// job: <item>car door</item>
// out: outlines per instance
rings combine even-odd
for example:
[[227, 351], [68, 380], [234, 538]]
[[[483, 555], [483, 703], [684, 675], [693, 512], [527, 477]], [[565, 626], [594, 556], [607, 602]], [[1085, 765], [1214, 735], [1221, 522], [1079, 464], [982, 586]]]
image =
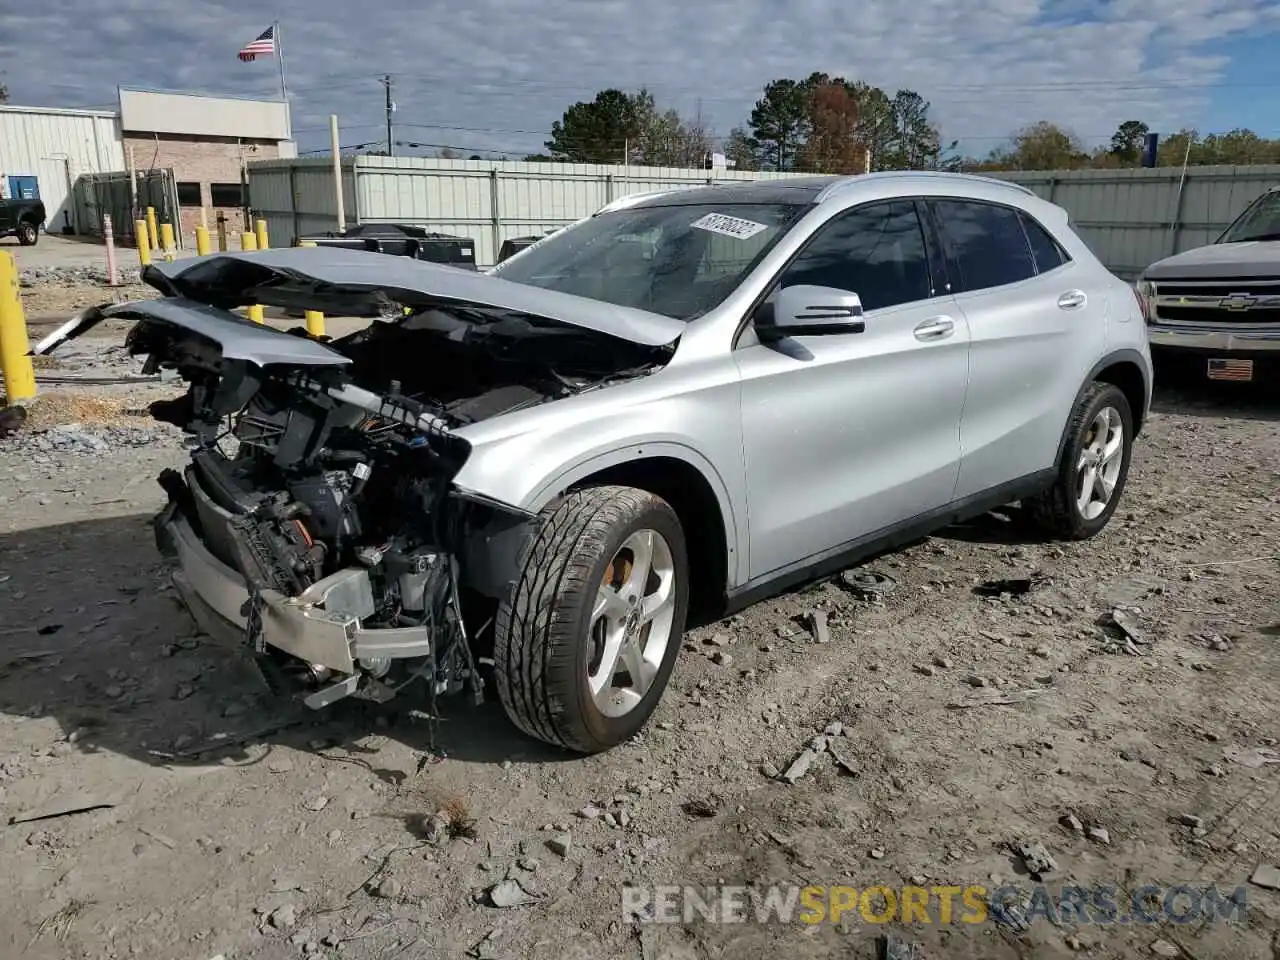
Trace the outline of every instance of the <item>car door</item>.
[[752, 582], [767, 579], [872, 536], [904, 520], [946, 505], [952, 499], [959, 469], [959, 426], [967, 382], [967, 327], [945, 287], [944, 267], [925, 231], [918, 204], [911, 200], [879, 201], [843, 211], [821, 227], [780, 276], [775, 289], [804, 283], [856, 292], [863, 302], [865, 324], [861, 332], [791, 337], [766, 345], [749, 336], [734, 354], [740, 373]]
[[1089, 290], [1088, 268], [1074, 262], [1033, 215], [1010, 205], [949, 197], [929, 202], [952, 266], [953, 291], [960, 311], [967, 320], [970, 340], [970, 380], [960, 429], [962, 460], [956, 495], [964, 500], [1054, 467], [1062, 428], [1082, 379], [1082, 372], [1073, 358], [1092, 349], [1081, 342], [1104, 337], [1105, 300], [1100, 290]]

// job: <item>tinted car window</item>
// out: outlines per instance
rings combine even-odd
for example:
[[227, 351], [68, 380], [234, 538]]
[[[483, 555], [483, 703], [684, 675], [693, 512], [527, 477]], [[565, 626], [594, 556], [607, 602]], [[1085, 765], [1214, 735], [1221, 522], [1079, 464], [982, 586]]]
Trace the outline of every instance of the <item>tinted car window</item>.
[[1048, 232], [1031, 216], [1022, 211], [1021, 217], [1028, 241], [1031, 247], [1036, 267], [1039, 273], [1045, 273], [1069, 261], [1071, 259]]
[[961, 290], [978, 290], [1016, 282], [1035, 276], [1036, 270], [1029, 245], [1016, 210], [994, 204], [953, 200], [938, 200], [936, 206], [939, 224], [947, 240], [961, 275]]
[[782, 276], [782, 287], [807, 284], [837, 288], [858, 294], [865, 310], [871, 310], [929, 298], [932, 294], [925, 241], [914, 203], [910, 201], [893, 201], [873, 204], [842, 213], [823, 227]]

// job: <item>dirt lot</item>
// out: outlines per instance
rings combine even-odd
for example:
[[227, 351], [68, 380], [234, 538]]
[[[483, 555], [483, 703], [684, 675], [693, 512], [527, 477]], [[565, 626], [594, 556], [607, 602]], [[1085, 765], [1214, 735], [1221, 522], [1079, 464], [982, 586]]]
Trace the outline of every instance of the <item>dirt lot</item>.
[[[305, 713], [264, 696], [251, 669], [196, 634], [167, 584], [146, 523], [161, 501], [154, 474], [184, 459], [179, 435], [132, 413], [169, 385], [61, 385], [32, 410], [32, 428], [0, 442], [0, 855], [7, 887], [0, 924], [0, 956], [46, 958], [532, 958], [878, 958], [891, 935], [890, 957], [1280, 957], [1280, 892], [1248, 882], [1258, 866], [1280, 863], [1277, 684], [1280, 680], [1280, 400], [1246, 391], [1162, 390], [1115, 522], [1097, 541], [1068, 545], [1038, 543], [1011, 509], [866, 565], [897, 586], [870, 598], [852, 574], [761, 604], [730, 620], [694, 630], [656, 720], [637, 740], [595, 759], [568, 757], [515, 734], [497, 704], [449, 703], [437, 730], [411, 713], [421, 701]], [[1045, 884], [1113, 885], [1122, 900], [1146, 883], [1247, 890], [1245, 922], [1018, 924], [1012, 912], [977, 923], [939, 921], [875, 924], [854, 910], [835, 923], [641, 923], [623, 914], [623, 885], [683, 884], [1032, 887], [1013, 845], [1038, 840], [1057, 861]], [[44, 377], [136, 373], [107, 336], [84, 341]], [[776, 776], [833, 721], [844, 728], [805, 775], [790, 785]], [[997, 578], [1033, 578], [1027, 594], [984, 597], [973, 588]], [[500, 909], [485, 892], [514, 879], [533, 901]], [[806, 615], [828, 612], [830, 642], [816, 642]], [[451, 829], [432, 843], [431, 814], [444, 809]], [[1128, 642], [1107, 619], [1117, 607], [1136, 635]]]

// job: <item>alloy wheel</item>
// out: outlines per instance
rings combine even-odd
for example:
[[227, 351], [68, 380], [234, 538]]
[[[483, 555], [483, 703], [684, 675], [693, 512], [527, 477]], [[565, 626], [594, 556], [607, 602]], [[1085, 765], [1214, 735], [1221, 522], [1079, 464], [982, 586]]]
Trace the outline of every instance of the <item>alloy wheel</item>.
[[654, 684], [671, 641], [676, 601], [675, 567], [670, 546], [661, 534], [648, 528], [633, 532], [621, 545], [606, 568], [594, 604], [589, 629], [590, 655], [587, 669], [589, 690], [597, 708], [607, 717], [621, 717], [640, 704]]
[[1115, 492], [1124, 459], [1124, 427], [1120, 412], [1111, 407], [1104, 407], [1095, 417], [1086, 435], [1077, 466], [1076, 507], [1085, 520], [1094, 520], [1106, 510]]

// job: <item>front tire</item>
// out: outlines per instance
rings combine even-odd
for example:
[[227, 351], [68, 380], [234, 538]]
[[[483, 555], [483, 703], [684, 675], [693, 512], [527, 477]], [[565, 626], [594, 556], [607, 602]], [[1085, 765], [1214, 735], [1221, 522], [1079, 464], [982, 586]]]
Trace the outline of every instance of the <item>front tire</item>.
[[688, 605], [687, 543], [677, 516], [664, 500], [646, 491], [624, 486], [600, 486], [569, 492], [542, 510], [542, 527], [524, 550], [519, 581], [498, 609], [494, 654], [497, 691], [510, 720], [526, 734], [580, 753], [597, 753], [622, 743], [639, 731], [657, 706], [678, 656]]
[[18, 239], [21, 246], [33, 246], [37, 244], [39, 234], [37, 225], [30, 222], [23, 222], [18, 225], [17, 232]]
[[1092, 382], [1078, 403], [1068, 427], [1068, 440], [1053, 487], [1027, 503], [1031, 516], [1042, 529], [1058, 539], [1081, 540], [1092, 538], [1106, 526], [1117, 507], [1127, 481], [1133, 442], [1133, 418], [1131, 408], [1123, 391], [1110, 383]]

